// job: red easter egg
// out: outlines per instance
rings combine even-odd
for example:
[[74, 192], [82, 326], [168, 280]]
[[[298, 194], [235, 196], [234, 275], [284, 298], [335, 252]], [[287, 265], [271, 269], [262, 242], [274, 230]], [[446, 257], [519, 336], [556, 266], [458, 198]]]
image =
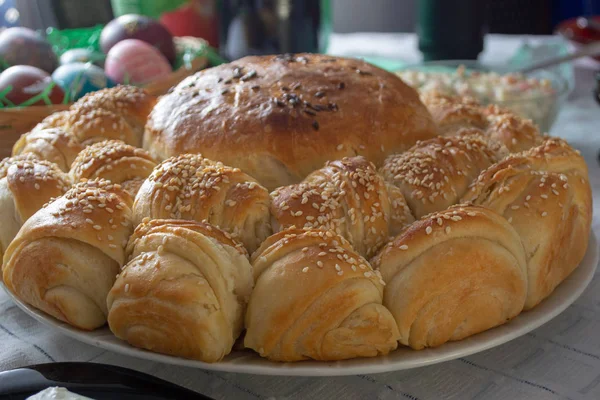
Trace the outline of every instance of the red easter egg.
[[[59, 104], [63, 102], [65, 94], [63, 90], [56, 84], [52, 80], [51, 76], [43, 70], [36, 67], [23, 65], [19, 65], [8, 68], [0, 74], [0, 92], [4, 93], [10, 86], [10, 91], [4, 97], [15, 105], [20, 105], [26, 101], [44, 92], [51, 85], [53, 86], [47, 96], [52, 104]], [[42, 98], [30, 105], [43, 105], [47, 104]]]
[[120, 42], [111, 48], [105, 60], [105, 72], [108, 77], [117, 83], [134, 84], [144, 84], [169, 75], [172, 71], [168, 60], [155, 48], [145, 42], [135, 39], [128, 39]]
[[29, 65], [40, 68], [51, 74], [58, 65], [58, 60], [50, 44], [46, 39], [36, 32], [30, 29], [21, 27], [14, 27], [3, 30], [0, 34], [0, 57], [8, 64], [12, 66], [21, 65]]
[[149, 17], [135, 14], [125, 14], [111, 21], [103, 28], [100, 38], [100, 43], [102, 51], [106, 54], [118, 43], [127, 39], [136, 39], [141, 40], [155, 47], [172, 63], [176, 60], [176, 51], [171, 33], [159, 22]]

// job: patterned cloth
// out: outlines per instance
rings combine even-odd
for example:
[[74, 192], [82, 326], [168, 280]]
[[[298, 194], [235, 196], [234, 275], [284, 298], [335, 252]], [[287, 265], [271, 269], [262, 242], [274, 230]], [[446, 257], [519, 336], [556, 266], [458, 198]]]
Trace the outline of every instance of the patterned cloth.
[[[418, 369], [380, 374], [330, 378], [274, 377], [214, 372], [166, 365], [126, 357], [77, 342], [38, 323], [14, 306], [9, 297], [0, 290], [0, 370], [53, 361], [91, 361], [118, 365], [139, 370], [187, 387], [218, 399], [406, 399], [410, 400], [447, 399], [519, 400], [600, 399], [600, 278], [598, 274], [578, 301], [555, 319], [529, 334], [493, 349], [468, 357]], [[571, 98], [561, 114], [552, 132], [566, 138], [583, 153], [588, 163], [595, 199], [600, 198], [600, 170], [597, 154], [600, 144], [600, 106], [592, 100], [593, 71], [600, 66], [583, 62], [575, 68], [577, 86]], [[518, 44], [505, 37], [492, 36], [487, 43], [487, 54], [511, 54]], [[593, 230], [600, 238], [600, 202], [595, 201]], [[409, 59], [416, 56], [415, 47], [398, 49], [399, 55], [403, 50]], [[371, 48], [376, 48], [377, 36], [367, 40]]]

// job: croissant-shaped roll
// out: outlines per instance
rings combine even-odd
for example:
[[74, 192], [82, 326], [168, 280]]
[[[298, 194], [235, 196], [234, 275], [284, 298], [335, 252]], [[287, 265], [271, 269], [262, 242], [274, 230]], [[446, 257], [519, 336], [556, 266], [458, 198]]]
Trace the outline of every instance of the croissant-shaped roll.
[[385, 247], [372, 261], [373, 268], [378, 268], [386, 284], [383, 303], [392, 313], [397, 323], [400, 334], [400, 342], [415, 349], [438, 346], [448, 341], [459, 340], [504, 323], [520, 313], [525, 302], [527, 287], [526, 261], [523, 246], [517, 233], [503, 217], [483, 207], [465, 206], [454, 206], [447, 210], [431, 214], [412, 224]]
[[452, 97], [433, 91], [422, 93], [421, 98], [427, 107], [437, 125], [440, 132], [443, 136], [451, 136], [463, 128], [472, 128], [479, 129], [487, 137], [505, 145], [510, 152], [519, 152], [530, 148], [539, 144], [542, 138], [539, 131], [531, 120], [520, 118], [508, 110], [503, 109], [495, 105], [482, 106], [470, 97]]
[[271, 232], [269, 205], [270, 200], [268, 191], [251, 177], [236, 168], [232, 168], [205, 158], [200, 155], [185, 154], [167, 159], [160, 164], [142, 185], [136, 197], [134, 208], [134, 220], [138, 225], [143, 218], [158, 219], [166, 218], [205, 221], [228, 232], [244, 244], [249, 251], [254, 251]]
[[454, 204], [465, 194], [469, 186], [482, 170], [505, 157], [508, 153], [505, 147], [499, 144], [479, 135], [463, 135], [448, 137], [439, 137], [418, 143], [408, 151], [404, 153], [388, 157], [381, 169], [381, 173], [385, 179], [398, 187], [401, 191], [414, 216], [419, 218], [429, 213], [445, 209]]
[[375, 166], [361, 156], [326, 163], [325, 167], [310, 174], [302, 183], [279, 188], [272, 193], [271, 213], [273, 217], [274, 232], [294, 226], [301, 228], [318, 228], [332, 230], [347, 239], [362, 256], [369, 257], [373, 256], [389, 237], [399, 233], [404, 226], [414, 220], [399, 189], [385, 182], [377, 172]]
[[151, 220], [139, 225], [130, 239], [127, 249], [130, 259], [117, 279], [107, 298], [109, 327], [115, 335], [135, 346], [157, 352], [209, 362], [219, 361], [230, 352], [235, 341], [242, 331], [245, 310], [253, 285], [252, 270], [246, 250], [225, 232], [207, 223], [183, 220]]
[[63, 171], [69, 171], [71, 165], [78, 153], [83, 149], [83, 145], [78, 142], [73, 136], [65, 131], [61, 128], [38, 128], [22, 135], [12, 148], [12, 155], [27, 154], [34, 154], [40, 159], [47, 160], [56, 164]]
[[370, 357], [388, 353], [397, 347], [398, 331], [392, 315], [382, 304], [383, 284], [379, 274], [373, 271], [367, 261], [355, 252], [344, 238], [327, 231], [312, 229], [301, 230], [293, 228], [276, 234], [268, 238], [252, 256], [256, 286], [251, 294], [246, 317], [246, 327], [245, 346], [254, 349], [262, 356], [277, 361], [295, 361], [307, 359], [324, 360], [339, 360], [357, 357]]
[[84, 149], [77, 157], [71, 166], [70, 175], [74, 183], [78, 182], [82, 179], [87, 179], [102, 178], [120, 184], [124, 190], [135, 196], [144, 180], [148, 177], [156, 165], [155, 161], [151, 158], [147, 151], [128, 145], [123, 142], [114, 140], [110, 140], [96, 143]]
[[70, 110], [65, 110], [63, 111], [55, 112], [51, 114], [46, 117], [31, 130], [33, 131], [46, 129], [53, 128], [59, 128], [64, 130], [64, 127], [69, 116]]
[[143, 89], [132, 86], [117, 86], [117, 87], [105, 89], [87, 94], [71, 106], [65, 122], [65, 129], [71, 133], [83, 143], [93, 143], [108, 139], [116, 139], [137, 147], [142, 147], [142, 138], [147, 118], [157, 99]]
[[35, 155], [26, 154], [5, 159], [0, 162], [0, 220], [3, 226], [0, 232], [0, 257], [2, 255], [25, 221], [51, 199], [63, 195], [70, 186], [70, 181], [67, 175], [60, 170], [56, 164], [43, 160], [37, 160]]
[[586, 252], [592, 217], [592, 199], [585, 161], [579, 154], [560, 139], [549, 139], [541, 146], [511, 157], [491, 167], [482, 173], [463, 200], [487, 207], [503, 215], [512, 225], [519, 234], [526, 250], [528, 271], [528, 291], [525, 309], [530, 309], [547, 297], [577, 266]]
[[78, 184], [37, 212], [27, 220], [4, 254], [3, 277], [6, 287], [23, 301], [61, 320], [81, 329], [91, 330], [101, 326], [106, 322], [107, 312], [106, 297], [115, 280], [115, 276], [125, 261], [125, 247], [132, 230], [130, 196], [118, 186], [107, 181], [89, 181]]

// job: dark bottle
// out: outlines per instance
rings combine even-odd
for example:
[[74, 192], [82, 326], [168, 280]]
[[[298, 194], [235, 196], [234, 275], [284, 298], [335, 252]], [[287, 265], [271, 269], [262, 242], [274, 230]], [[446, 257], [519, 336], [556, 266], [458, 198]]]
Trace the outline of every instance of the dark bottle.
[[486, 0], [418, 0], [418, 22], [417, 29], [419, 50], [423, 53], [424, 61], [453, 59], [460, 60], [475, 60], [483, 49], [483, 42], [485, 30], [485, 20]]
[[320, 15], [319, 0], [219, 0], [219, 10], [220, 52], [226, 58], [233, 60], [248, 55], [256, 55], [307, 52], [317, 52]]

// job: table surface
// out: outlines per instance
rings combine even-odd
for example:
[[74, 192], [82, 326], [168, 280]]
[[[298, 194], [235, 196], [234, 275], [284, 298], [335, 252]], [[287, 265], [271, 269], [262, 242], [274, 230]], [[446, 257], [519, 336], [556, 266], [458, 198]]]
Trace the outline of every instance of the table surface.
[[[346, 400], [363, 399], [483, 399], [487, 400], [506, 399], [600, 399], [600, 271], [579, 300], [556, 318], [535, 331], [504, 345], [469, 357], [417, 369], [383, 374], [330, 378], [276, 377], [214, 372], [164, 365], [123, 356], [74, 341], [41, 325], [18, 309], [0, 289], [0, 371], [32, 364], [60, 361], [88, 361], [120, 365], [151, 374], [219, 399], [317, 399], [342, 398]], [[586, 60], [575, 64], [576, 87], [551, 133], [564, 137], [575, 147], [581, 150], [588, 164], [595, 199], [600, 198], [600, 171], [597, 155], [600, 145], [600, 106], [594, 102], [591, 93], [594, 83], [593, 74], [600, 66], [592, 61]], [[342, 55], [382, 56], [412, 62], [419, 61], [415, 36], [408, 34], [353, 34], [332, 36], [330, 43], [330, 53]], [[508, 59], [523, 41], [524, 37], [489, 35], [482, 59], [492, 62]], [[593, 231], [600, 237], [600, 206], [597, 200], [594, 205]], [[548, 38], [525, 38], [542, 42]]]

